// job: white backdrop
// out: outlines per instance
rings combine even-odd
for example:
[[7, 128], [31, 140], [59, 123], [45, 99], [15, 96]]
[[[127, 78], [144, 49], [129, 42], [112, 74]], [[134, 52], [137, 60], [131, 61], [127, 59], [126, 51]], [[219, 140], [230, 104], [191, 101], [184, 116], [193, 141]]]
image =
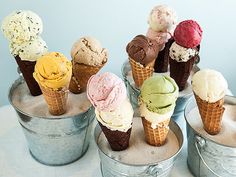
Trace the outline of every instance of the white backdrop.
[[[236, 64], [236, 58], [235, 54], [236, 50], [236, 25], [235, 21], [236, 17], [236, 0], [230, 0], [162, 0], [158, 1], [150, 0], [92, 0], [6, 0], [0, 0], [0, 22], [7, 15], [14, 10], [30, 10], [34, 11], [41, 16], [44, 24], [43, 38], [47, 43], [50, 51], [58, 51], [63, 53], [70, 59], [70, 49], [74, 41], [83, 36], [90, 35], [99, 39], [103, 46], [109, 50], [109, 61], [102, 71], [111, 71], [121, 76], [121, 65], [127, 57], [125, 50], [126, 44], [136, 35], [141, 33], [145, 34], [147, 29], [147, 18], [149, 13], [153, 6], [164, 3], [170, 6], [176, 10], [180, 21], [187, 19], [194, 19], [198, 21], [204, 31], [200, 54], [201, 58], [200, 68], [212, 68], [222, 72], [228, 81], [231, 90], [236, 94], [236, 81], [235, 76]], [[0, 106], [8, 103], [7, 97], [8, 89], [12, 82], [17, 78], [16, 65], [14, 58], [10, 55], [7, 41], [1, 32], [0, 37]]]

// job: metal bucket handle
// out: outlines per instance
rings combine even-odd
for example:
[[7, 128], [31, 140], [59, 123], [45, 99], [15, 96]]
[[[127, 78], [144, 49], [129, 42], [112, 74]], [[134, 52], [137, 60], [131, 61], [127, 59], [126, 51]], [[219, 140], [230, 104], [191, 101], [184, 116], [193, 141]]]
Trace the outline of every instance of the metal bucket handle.
[[195, 146], [197, 150], [197, 152], [201, 160], [204, 164], [215, 176], [220, 177], [217, 173], [212, 170], [208, 165], [201, 154], [200, 149], [201, 148], [205, 145], [205, 140], [201, 137], [197, 135], [195, 137]]

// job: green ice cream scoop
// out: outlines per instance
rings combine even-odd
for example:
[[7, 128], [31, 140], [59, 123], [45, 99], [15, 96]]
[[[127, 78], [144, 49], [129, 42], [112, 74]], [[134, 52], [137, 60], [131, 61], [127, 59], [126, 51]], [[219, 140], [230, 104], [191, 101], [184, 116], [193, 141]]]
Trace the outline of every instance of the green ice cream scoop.
[[175, 82], [171, 77], [163, 75], [157, 75], [151, 77], [144, 81], [144, 82], [141, 88], [140, 101], [146, 104], [146, 108], [147, 107], [149, 111], [154, 112], [160, 114], [164, 114], [174, 109], [176, 100], [178, 96], [179, 92], [179, 88]]

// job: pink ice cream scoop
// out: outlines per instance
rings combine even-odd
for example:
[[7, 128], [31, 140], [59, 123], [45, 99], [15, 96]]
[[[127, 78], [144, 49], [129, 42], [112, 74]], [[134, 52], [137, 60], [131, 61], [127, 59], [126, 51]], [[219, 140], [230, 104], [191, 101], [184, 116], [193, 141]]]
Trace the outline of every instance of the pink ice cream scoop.
[[174, 32], [174, 38], [177, 44], [183, 47], [188, 48], [193, 48], [197, 47], [200, 43], [202, 38], [202, 30], [200, 26], [196, 21], [190, 20], [185, 20], [178, 24]]
[[163, 49], [165, 46], [165, 42], [166, 44], [171, 37], [171, 34], [168, 32], [157, 32], [153, 30], [150, 27], [147, 32], [146, 36], [152, 39], [156, 40], [157, 44], [158, 43], [160, 50], [164, 50]]
[[117, 76], [112, 73], [106, 72], [102, 74], [93, 75], [89, 80], [87, 86], [87, 96], [90, 101], [97, 110], [102, 111], [110, 111], [115, 109], [122, 104], [125, 99], [127, 98], [127, 94], [125, 85], [123, 81]]

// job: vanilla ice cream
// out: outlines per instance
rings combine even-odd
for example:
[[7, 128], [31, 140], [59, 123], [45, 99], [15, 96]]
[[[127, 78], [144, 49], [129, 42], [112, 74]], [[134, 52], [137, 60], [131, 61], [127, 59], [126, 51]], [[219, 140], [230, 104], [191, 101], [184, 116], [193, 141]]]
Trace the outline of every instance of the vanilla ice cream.
[[192, 88], [195, 94], [201, 98], [201, 99], [211, 103], [213, 103], [223, 98], [224, 97], [227, 90], [228, 86], [227, 82], [221, 73], [217, 71], [210, 69], [199, 70], [196, 74], [193, 75], [192, 80]]
[[150, 122], [151, 122], [151, 126], [154, 130], [155, 129], [159, 126], [160, 126], [162, 122], [168, 120], [166, 119], [170, 119], [173, 114], [174, 110], [173, 108], [171, 111], [170, 111], [164, 114], [160, 114], [153, 112], [149, 111], [144, 103], [141, 103], [139, 108], [140, 112], [140, 116], [143, 117]]
[[119, 131], [126, 132], [130, 129], [132, 125], [133, 113], [134, 113], [131, 105], [128, 99], [125, 99], [121, 105], [114, 110], [105, 112], [106, 111], [97, 111], [99, 110], [95, 109], [96, 116], [98, 121], [102, 124], [108, 128], [113, 131], [117, 130]]

